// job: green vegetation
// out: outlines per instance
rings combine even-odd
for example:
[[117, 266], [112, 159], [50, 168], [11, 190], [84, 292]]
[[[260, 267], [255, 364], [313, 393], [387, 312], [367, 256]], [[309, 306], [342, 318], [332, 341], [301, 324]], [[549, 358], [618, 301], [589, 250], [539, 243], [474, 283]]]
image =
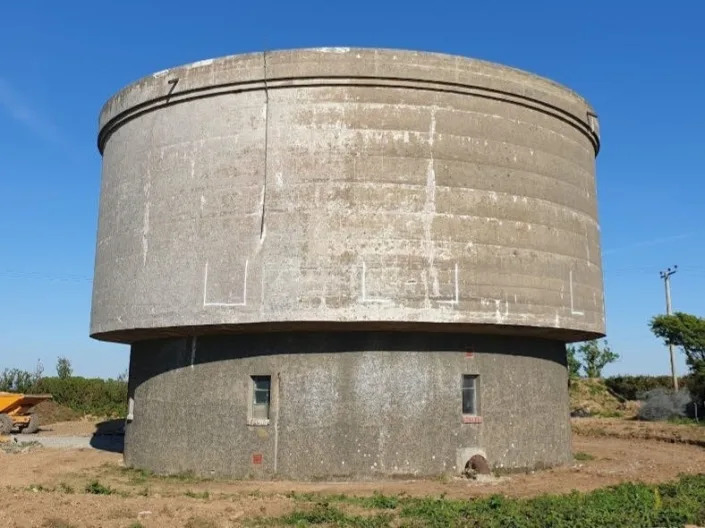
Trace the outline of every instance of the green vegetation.
[[85, 492], [89, 494], [104, 495], [109, 495], [114, 493], [115, 491], [108, 486], [102, 485], [99, 481], [95, 480], [87, 484], [85, 488]]
[[574, 379], [569, 387], [570, 403], [571, 411], [581, 410], [586, 412], [589, 416], [608, 417], [617, 417], [624, 416], [629, 410], [625, 402], [621, 400], [608, 389], [603, 379]]
[[591, 461], [595, 459], [596, 458], [592, 455], [588, 453], [580, 452], [578, 452], [574, 454], [574, 459], [577, 461]]
[[59, 490], [64, 493], [69, 494], [73, 494], [75, 489], [71, 486], [63, 482], [62, 481], [59, 485]]
[[55, 402], [82, 414], [88, 414], [96, 416], [115, 417], [125, 416], [127, 408], [127, 382], [123, 379], [111, 379], [85, 378], [71, 375], [73, 371], [70, 361], [65, 358], [59, 358], [56, 367], [57, 377], [42, 377], [43, 368], [39, 362], [37, 368], [33, 373], [16, 369], [5, 369], [0, 375], [0, 391], [5, 391], [25, 393], [44, 393], [51, 394]]
[[64, 405], [78, 412], [99, 416], [124, 416], [126, 412], [127, 392], [127, 383], [119, 380], [76, 377], [65, 378], [51, 377], [39, 379], [34, 388], [35, 392], [52, 394], [54, 401], [60, 405]]
[[585, 377], [590, 378], [600, 378], [602, 371], [607, 364], [612, 363], [619, 359], [619, 354], [615, 353], [608, 345], [606, 341], [596, 340], [584, 341], [579, 345], [568, 345], [566, 348], [569, 373], [572, 379], [579, 376], [581, 368]]
[[576, 357], [577, 353], [576, 347], [573, 345], [566, 345], [567, 360], [567, 364], [569, 376], [570, 380], [576, 379], [580, 377], [581, 364], [578, 358]]
[[[687, 523], [705, 525], [705, 475], [682, 476], [678, 481], [659, 485], [650, 485], [629, 483], [585, 493], [573, 492], [567, 495], [543, 496], [530, 499], [514, 499], [498, 496], [468, 500], [449, 500], [442, 498], [387, 497], [379, 495], [363, 498], [341, 496], [321, 497], [312, 504], [303, 504], [294, 512], [274, 520], [260, 519], [261, 525], [276, 524], [302, 527], [319, 525], [345, 527], [378, 528], [395, 526], [420, 527], [557, 528], [596, 528], [603, 527], [640, 528], [648, 526], [681, 527]], [[346, 512], [346, 503], [355, 504], [355, 514]], [[371, 511], [358, 511], [362, 507]]]
[[41, 526], [44, 528], [75, 528], [75, 525], [69, 523], [69, 522], [59, 518], [47, 518]]
[[668, 420], [671, 423], [678, 425], [683, 425], [705, 427], [705, 420], [695, 421], [697, 420], [689, 418], [683, 417], [673, 417]]
[[379, 514], [372, 516], [363, 516], [347, 514], [339, 509], [330, 505], [329, 503], [324, 502], [315, 505], [312, 509], [304, 511], [297, 511], [280, 519], [281, 523], [287, 525], [304, 526], [325, 524], [331, 526], [345, 526], [365, 528], [378, 528], [390, 526], [392, 516], [388, 514]]
[[[644, 393], [657, 389], [666, 389], [671, 390], [673, 386], [672, 376], [642, 376], [616, 376], [605, 378], [605, 384], [610, 390], [625, 399], [634, 401], [639, 400]], [[681, 377], [679, 380], [681, 386], [688, 385], [688, 377]]]
[[57, 372], [57, 377], [60, 379], [67, 379], [73, 376], [73, 369], [71, 365], [70, 360], [64, 357], [59, 357], [57, 360], [56, 370]]
[[184, 493], [185, 496], [192, 498], [200, 499], [204, 499], [207, 500], [210, 496], [208, 491], [198, 492], [194, 492], [190, 490], [189, 490]]
[[189, 519], [185, 525], [185, 528], [218, 528], [218, 525], [212, 520], [201, 517], [196, 516]]
[[38, 362], [34, 372], [31, 372], [18, 369], [4, 369], [0, 376], [0, 391], [24, 393], [34, 392], [32, 390], [36, 383], [41, 378], [43, 371], [42, 362]]
[[650, 327], [655, 336], [662, 338], [666, 344], [671, 344], [680, 348], [686, 356], [686, 361], [690, 369], [688, 388], [695, 401], [699, 403], [705, 402], [705, 318], [677, 311], [674, 315], [661, 315], [653, 317], [650, 323]]
[[176, 481], [184, 483], [196, 483], [213, 480], [210, 478], [197, 476], [193, 471], [189, 471], [168, 475], [159, 475], [145, 469], [128, 468], [124, 467], [116, 468], [112, 465], [111, 469], [117, 470], [121, 474], [126, 476], [129, 484], [138, 485], [147, 484], [152, 481]]

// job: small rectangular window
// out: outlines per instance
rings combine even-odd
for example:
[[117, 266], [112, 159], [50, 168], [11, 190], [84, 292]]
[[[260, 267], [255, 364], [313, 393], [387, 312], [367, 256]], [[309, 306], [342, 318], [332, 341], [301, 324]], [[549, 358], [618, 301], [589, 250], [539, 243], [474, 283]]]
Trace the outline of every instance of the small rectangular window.
[[256, 422], [269, 421], [271, 382], [271, 376], [252, 376], [252, 403], [251, 418]]
[[466, 415], [478, 415], [479, 411], [477, 390], [478, 384], [478, 375], [463, 375], [462, 384], [462, 413]]

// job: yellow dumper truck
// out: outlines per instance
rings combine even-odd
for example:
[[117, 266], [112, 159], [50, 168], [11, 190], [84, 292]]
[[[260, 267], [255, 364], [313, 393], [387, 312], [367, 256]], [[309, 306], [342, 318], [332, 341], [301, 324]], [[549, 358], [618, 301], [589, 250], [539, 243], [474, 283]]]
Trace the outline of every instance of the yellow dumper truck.
[[47, 394], [37, 395], [29, 395], [5, 392], [0, 392], [0, 435], [9, 434], [16, 429], [23, 433], [36, 433], [39, 428], [39, 420], [37, 415], [30, 412], [33, 407], [39, 403], [52, 398], [52, 396]]

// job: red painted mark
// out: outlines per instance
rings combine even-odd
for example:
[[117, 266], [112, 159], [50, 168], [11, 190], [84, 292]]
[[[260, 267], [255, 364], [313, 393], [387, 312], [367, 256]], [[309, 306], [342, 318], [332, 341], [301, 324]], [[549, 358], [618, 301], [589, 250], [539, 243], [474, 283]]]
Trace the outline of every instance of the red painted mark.
[[463, 424], [481, 424], [483, 421], [481, 416], [467, 415], [463, 415], [462, 420]]
[[256, 465], [261, 465], [263, 461], [263, 455], [259, 453], [254, 453], [252, 456], [252, 463]]
[[468, 358], [473, 358], [474, 356], [474, 352], [471, 350], [469, 350], [465, 352], [465, 357]]

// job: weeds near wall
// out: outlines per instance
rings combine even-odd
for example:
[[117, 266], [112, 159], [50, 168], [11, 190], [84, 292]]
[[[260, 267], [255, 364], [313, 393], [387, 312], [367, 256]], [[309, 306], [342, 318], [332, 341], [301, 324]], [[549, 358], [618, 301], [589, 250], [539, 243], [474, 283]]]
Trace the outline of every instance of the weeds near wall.
[[[705, 475], [683, 476], [675, 482], [658, 485], [635, 484], [629, 483], [585, 493], [574, 492], [568, 495], [544, 496], [531, 499], [513, 499], [500, 496], [469, 500], [449, 500], [442, 498], [421, 498], [376, 496], [359, 498], [340, 495], [318, 498], [317, 502], [302, 504], [295, 512], [274, 520], [274, 524], [304, 527], [316, 525], [373, 528], [404, 526], [439, 528], [468, 526], [481, 527], [544, 528], [599, 528], [603, 527], [642, 528], [646, 526], [679, 527], [688, 523], [701, 525], [705, 524]], [[346, 503], [355, 504], [355, 514], [346, 512]], [[260, 526], [271, 525], [272, 519], [262, 519]], [[370, 511], [359, 512], [360, 507]]]

